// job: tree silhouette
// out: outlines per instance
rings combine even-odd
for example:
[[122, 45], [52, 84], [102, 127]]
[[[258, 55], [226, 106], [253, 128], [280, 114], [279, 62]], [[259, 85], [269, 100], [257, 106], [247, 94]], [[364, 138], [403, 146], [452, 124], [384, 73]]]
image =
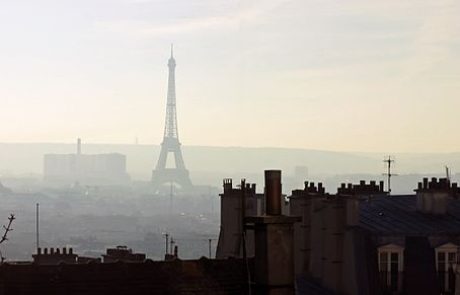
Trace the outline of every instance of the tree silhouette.
[[[0, 239], [0, 245], [4, 243], [4, 242], [8, 240], [7, 236], [9, 232], [13, 230], [11, 227], [13, 221], [16, 219], [14, 214], [10, 214], [9, 218], [8, 219], [8, 224], [7, 226], [3, 225], [4, 232], [1, 238]], [[0, 249], [0, 263], [3, 263], [5, 259], [5, 258]]]

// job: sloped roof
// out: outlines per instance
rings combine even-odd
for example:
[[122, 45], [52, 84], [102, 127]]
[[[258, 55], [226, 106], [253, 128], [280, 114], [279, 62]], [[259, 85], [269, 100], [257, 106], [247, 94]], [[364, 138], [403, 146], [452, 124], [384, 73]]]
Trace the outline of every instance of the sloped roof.
[[394, 196], [380, 196], [374, 197], [369, 200], [361, 202], [359, 218], [361, 227], [375, 233], [385, 235], [409, 235], [413, 236], [436, 235], [460, 235], [460, 200], [456, 199], [451, 201], [448, 208], [448, 213], [444, 215], [433, 215], [416, 211], [416, 195], [396, 195]]

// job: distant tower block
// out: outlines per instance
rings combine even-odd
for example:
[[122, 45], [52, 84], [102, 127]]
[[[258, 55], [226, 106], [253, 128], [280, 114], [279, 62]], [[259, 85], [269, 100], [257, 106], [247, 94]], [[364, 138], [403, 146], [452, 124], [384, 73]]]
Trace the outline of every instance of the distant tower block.
[[81, 140], [79, 137], [77, 140], [77, 155], [81, 155]]
[[[152, 183], [155, 192], [159, 190], [161, 186], [170, 183], [178, 184], [183, 189], [189, 189], [193, 186], [189, 176], [189, 173], [185, 166], [180, 146], [177, 123], [176, 106], [175, 79], [175, 71], [176, 63], [173, 54], [173, 49], [171, 45], [171, 56], [168, 62], [169, 73], [168, 82], [168, 87], [166, 115], [164, 134], [163, 142], [161, 144], [161, 149], [159, 158], [155, 169], [152, 174]], [[167, 158], [169, 153], [174, 153], [175, 168], [166, 168]]]

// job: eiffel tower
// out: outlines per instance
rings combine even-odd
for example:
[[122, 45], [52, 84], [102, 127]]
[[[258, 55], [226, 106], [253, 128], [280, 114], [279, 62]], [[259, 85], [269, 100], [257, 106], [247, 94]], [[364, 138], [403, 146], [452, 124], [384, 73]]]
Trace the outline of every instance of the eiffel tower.
[[[193, 188], [193, 186], [189, 176], [189, 173], [185, 166], [180, 146], [177, 123], [176, 106], [175, 77], [175, 71], [176, 63], [173, 54], [173, 48], [171, 44], [171, 56], [168, 61], [169, 72], [166, 114], [164, 134], [163, 142], [161, 144], [161, 149], [159, 158], [155, 169], [152, 174], [152, 184], [155, 192], [158, 192], [163, 185], [168, 184], [174, 184], [180, 186], [181, 190]], [[166, 168], [167, 158], [170, 153], [174, 153], [175, 168]]]

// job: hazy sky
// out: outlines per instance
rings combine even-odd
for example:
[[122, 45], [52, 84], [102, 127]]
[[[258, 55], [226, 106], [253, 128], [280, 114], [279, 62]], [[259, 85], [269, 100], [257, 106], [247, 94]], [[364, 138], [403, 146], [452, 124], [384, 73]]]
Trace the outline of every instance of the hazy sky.
[[140, 143], [161, 143], [165, 111], [169, 44], [174, 42], [177, 65], [177, 94], [180, 140], [186, 145], [241, 146], [273, 146], [355, 151], [460, 151], [460, 0], [246, 0], [242, 1], [220, 0], [0, 0], [0, 142], [73, 142], [78, 135], [88, 142], [132, 143], [138, 137]]

